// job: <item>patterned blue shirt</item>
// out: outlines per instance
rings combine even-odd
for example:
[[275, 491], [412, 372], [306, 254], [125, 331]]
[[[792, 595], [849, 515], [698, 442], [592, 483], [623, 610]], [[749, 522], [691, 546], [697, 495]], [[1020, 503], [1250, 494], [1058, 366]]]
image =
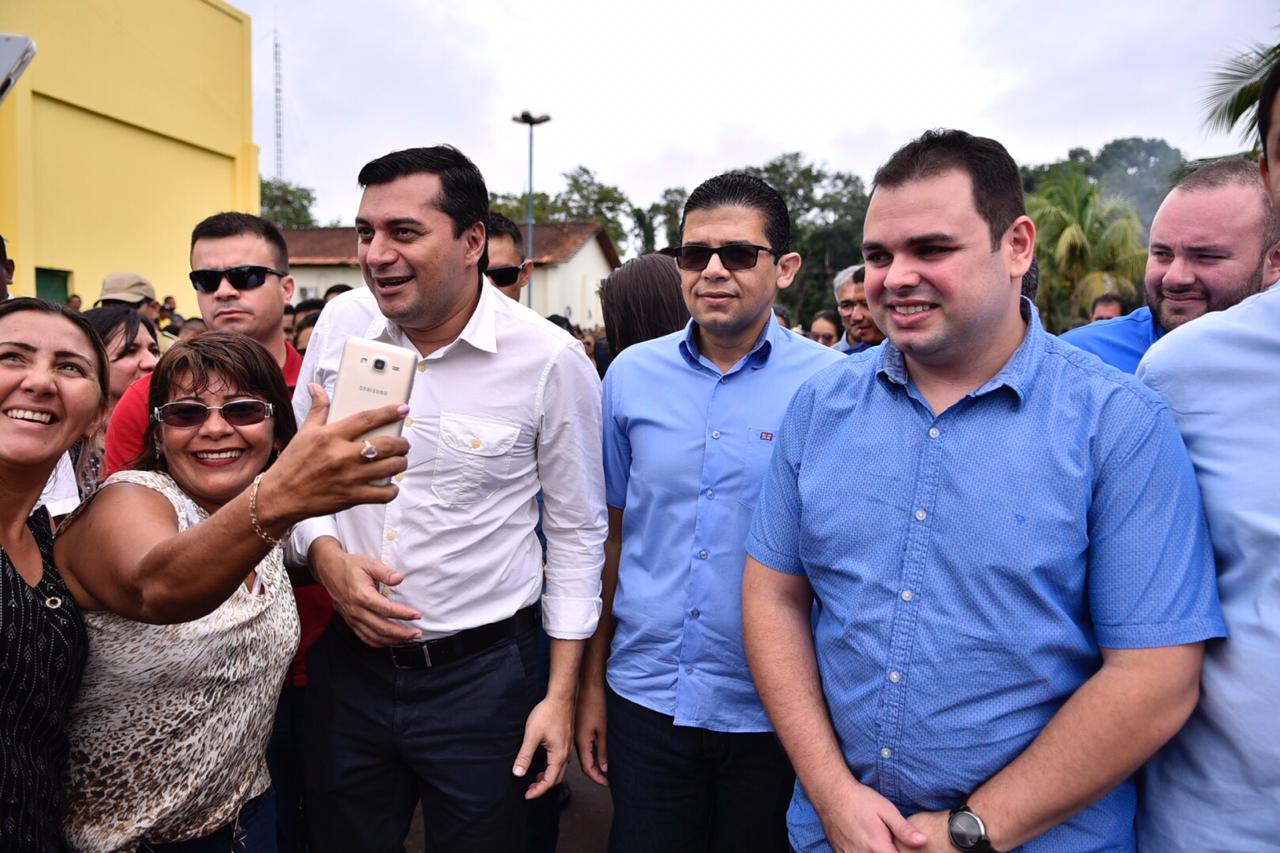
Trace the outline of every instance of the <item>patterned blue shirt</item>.
[[1143, 306], [1124, 316], [1090, 323], [1062, 333], [1062, 339], [1081, 349], [1096, 355], [1106, 363], [1128, 374], [1133, 374], [1143, 356], [1153, 343], [1164, 335], [1165, 331], [1158, 323], [1148, 307]]
[[[844, 758], [856, 777], [907, 813], [952, 808], [1021, 753], [1076, 690], [1101, 667], [1100, 648], [1147, 648], [1194, 642], [1224, 634], [1200, 496], [1188, 456], [1165, 405], [1137, 381], [1045, 333], [1033, 311], [1023, 343], [998, 375], [936, 417], [910, 379], [901, 352], [889, 342], [820, 373], [799, 390], [787, 414], [748, 539], [748, 553], [774, 570], [807, 576], [817, 600], [815, 646], [824, 692]], [[1127, 851], [1133, 848], [1135, 789], [1130, 781], [1024, 847], [1027, 851]], [[828, 850], [818, 816], [799, 786], [788, 817], [792, 844], [801, 851]], [[853, 466], [865, 490], [849, 490]]]
[[749, 354], [724, 373], [698, 351], [691, 320], [685, 330], [628, 348], [611, 363], [604, 385], [604, 457], [607, 504], [623, 509], [623, 547], [613, 608], [616, 630], [606, 676], [611, 687], [626, 699], [675, 718], [676, 724], [720, 731], [771, 731], [744, 658], [741, 625], [741, 580], [745, 557], [745, 541], [759, 490], [789, 400], [803, 381], [844, 356], [770, 322]]

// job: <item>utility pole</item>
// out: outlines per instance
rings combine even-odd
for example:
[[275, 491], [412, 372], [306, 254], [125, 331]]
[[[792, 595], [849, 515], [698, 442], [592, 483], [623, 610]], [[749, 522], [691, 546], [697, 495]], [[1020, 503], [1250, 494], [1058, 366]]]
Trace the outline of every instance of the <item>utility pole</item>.
[[[533, 178], [533, 130], [535, 126], [550, 121], [550, 115], [534, 116], [527, 110], [512, 118], [514, 122], [528, 125], [529, 142], [528, 147], [528, 208], [526, 249], [528, 258], [532, 261], [534, 257], [534, 201]], [[532, 270], [530, 284], [527, 290], [527, 305], [532, 306]]]

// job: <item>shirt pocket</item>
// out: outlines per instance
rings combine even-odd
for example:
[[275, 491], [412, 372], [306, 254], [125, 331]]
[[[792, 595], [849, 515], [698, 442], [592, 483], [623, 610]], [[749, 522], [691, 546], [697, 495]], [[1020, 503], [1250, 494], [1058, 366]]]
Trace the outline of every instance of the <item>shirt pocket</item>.
[[737, 499], [746, 507], [748, 520], [755, 507], [763, 482], [768, 473], [774, 449], [778, 442], [778, 427], [766, 426], [757, 426], [748, 428], [741, 450], [742, 462], [741, 481]]
[[439, 417], [439, 436], [431, 490], [440, 501], [449, 506], [469, 505], [489, 497], [497, 490], [511, 467], [512, 449], [520, 434], [520, 425], [508, 421], [442, 413]]

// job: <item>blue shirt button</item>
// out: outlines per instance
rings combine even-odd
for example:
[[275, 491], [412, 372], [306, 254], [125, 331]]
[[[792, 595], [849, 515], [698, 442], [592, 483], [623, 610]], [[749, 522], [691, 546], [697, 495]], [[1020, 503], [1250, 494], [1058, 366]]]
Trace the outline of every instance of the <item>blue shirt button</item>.
[[698, 552], [698, 558], [702, 560], [706, 560], [709, 556], [709, 552], [704, 549]]
[[691, 612], [691, 616], [696, 619], [701, 616], [700, 610], [695, 608]]
[[719, 381], [720, 381], [720, 384], [726, 384], [729, 380], [727, 376], [722, 376]]
[[708, 500], [714, 500], [715, 496], [715, 493], [713, 489], [707, 489], [706, 496]]

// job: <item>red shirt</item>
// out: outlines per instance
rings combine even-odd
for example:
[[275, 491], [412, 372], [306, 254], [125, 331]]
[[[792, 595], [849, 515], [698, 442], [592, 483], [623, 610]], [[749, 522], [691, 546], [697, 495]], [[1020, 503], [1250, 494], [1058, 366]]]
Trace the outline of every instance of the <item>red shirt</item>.
[[[112, 413], [105, 441], [105, 475], [128, 468], [143, 452], [150, 419], [148, 408], [151, 374], [147, 374], [130, 385]], [[301, 640], [287, 679], [288, 686], [304, 686], [306, 682], [305, 655], [326, 627], [332, 614], [332, 602], [322, 585], [315, 583], [294, 588], [301, 627]], [[302, 357], [291, 344], [285, 341], [286, 358], [282, 369], [287, 387], [292, 391], [296, 385], [302, 364]]]

